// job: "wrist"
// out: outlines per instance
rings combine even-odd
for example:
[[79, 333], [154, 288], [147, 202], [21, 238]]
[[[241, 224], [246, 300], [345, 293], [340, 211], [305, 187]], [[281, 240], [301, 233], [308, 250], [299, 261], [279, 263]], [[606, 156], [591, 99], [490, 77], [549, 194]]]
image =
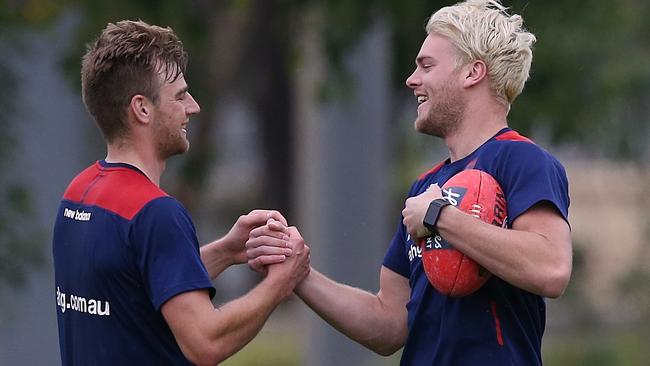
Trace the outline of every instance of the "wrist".
[[445, 207], [452, 205], [449, 201], [443, 198], [437, 198], [430, 202], [429, 206], [424, 216], [422, 224], [429, 231], [432, 236], [438, 234], [438, 224], [441, 214]]
[[301, 295], [306, 289], [309, 285], [310, 281], [312, 281], [317, 272], [310, 266], [309, 267], [309, 271], [303, 280], [298, 283], [294, 289], [293, 292], [300, 297], [302, 297]]
[[235, 260], [234, 255], [228, 252], [227, 246], [219, 239], [200, 247], [200, 256], [211, 278], [213, 279], [227, 268], [236, 263]]
[[269, 270], [267, 275], [263, 281], [269, 286], [271, 292], [273, 292], [277, 298], [278, 302], [282, 301], [292, 294], [293, 289], [288, 280], [280, 273], [275, 271]]

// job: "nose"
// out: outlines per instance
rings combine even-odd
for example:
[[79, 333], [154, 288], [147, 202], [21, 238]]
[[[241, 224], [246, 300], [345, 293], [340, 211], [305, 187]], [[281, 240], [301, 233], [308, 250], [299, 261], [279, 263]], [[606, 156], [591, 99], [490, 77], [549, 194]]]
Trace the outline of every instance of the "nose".
[[199, 105], [190, 93], [188, 93], [189, 101], [188, 106], [186, 112], [188, 115], [199, 114], [201, 109]]
[[421, 80], [419, 76], [417, 74], [417, 70], [418, 69], [414, 70], [412, 74], [406, 79], [406, 86], [412, 89], [416, 88], [417, 86], [421, 84]]

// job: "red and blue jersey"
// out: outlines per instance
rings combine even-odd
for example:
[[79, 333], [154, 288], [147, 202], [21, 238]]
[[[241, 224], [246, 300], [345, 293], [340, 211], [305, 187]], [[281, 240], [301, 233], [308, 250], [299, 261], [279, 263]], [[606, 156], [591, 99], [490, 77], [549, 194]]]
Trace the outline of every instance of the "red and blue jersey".
[[171, 297], [183, 292], [208, 289], [214, 296], [214, 290], [200, 256], [195, 229], [189, 215], [179, 202], [165, 193], [136, 168], [127, 164], [98, 161], [79, 174], [70, 184], [65, 192], [57, 214], [53, 237], [53, 251], [57, 315], [62, 365], [189, 365], [159, 309]]
[[[544, 298], [515, 287], [495, 276], [476, 292], [468, 296], [456, 298], [443, 295], [430, 285], [424, 271], [421, 259], [422, 249], [409, 236], [401, 220], [384, 260], [384, 266], [409, 279], [412, 294], [407, 305], [409, 334], [402, 355], [401, 365], [465, 365], [497, 366], [510, 365], [541, 365], [541, 343], [545, 325], [545, 303]], [[504, 128], [468, 156], [455, 162], [445, 161], [419, 177], [409, 190], [409, 197], [421, 194], [432, 184], [436, 183], [440, 186], [460, 171], [471, 168], [484, 171], [494, 177], [503, 189], [506, 199], [509, 227], [516, 218], [537, 203], [547, 202], [555, 206], [559, 214], [568, 221], [569, 198], [567, 177], [564, 169], [557, 159], [528, 139], [508, 128]]]

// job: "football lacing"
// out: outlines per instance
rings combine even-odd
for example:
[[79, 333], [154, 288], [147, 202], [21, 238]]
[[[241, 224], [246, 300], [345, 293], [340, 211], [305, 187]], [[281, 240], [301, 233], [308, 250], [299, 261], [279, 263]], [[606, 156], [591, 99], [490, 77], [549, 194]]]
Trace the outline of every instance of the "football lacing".
[[473, 204], [470, 210], [469, 210], [472, 216], [473, 216], [480, 219], [481, 217], [480, 213], [481, 215], [482, 208], [481, 206], [477, 204]]

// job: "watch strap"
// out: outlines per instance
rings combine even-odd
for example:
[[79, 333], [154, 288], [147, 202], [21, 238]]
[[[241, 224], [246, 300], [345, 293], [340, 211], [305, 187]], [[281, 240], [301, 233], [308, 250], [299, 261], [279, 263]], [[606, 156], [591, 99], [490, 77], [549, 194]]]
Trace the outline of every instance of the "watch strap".
[[423, 225], [433, 234], [438, 234], [438, 231], [436, 225], [440, 215], [442, 208], [451, 204], [447, 199], [441, 198], [432, 200], [428, 208], [423, 220]]

